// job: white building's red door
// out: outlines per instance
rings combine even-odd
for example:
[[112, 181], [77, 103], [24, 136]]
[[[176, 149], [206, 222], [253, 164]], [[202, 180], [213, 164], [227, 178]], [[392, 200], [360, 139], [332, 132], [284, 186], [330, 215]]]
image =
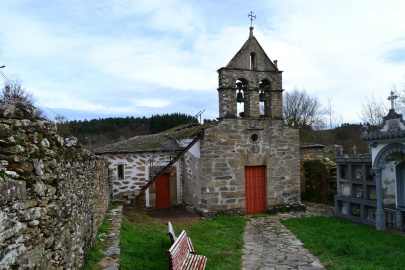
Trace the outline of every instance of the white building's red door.
[[170, 208], [170, 203], [169, 174], [164, 174], [156, 180], [156, 209]]

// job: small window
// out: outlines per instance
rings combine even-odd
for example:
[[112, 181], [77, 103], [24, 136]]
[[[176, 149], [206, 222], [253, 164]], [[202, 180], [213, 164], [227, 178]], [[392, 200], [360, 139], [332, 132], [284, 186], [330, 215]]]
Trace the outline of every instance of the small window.
[[253, 70], [257, 70], [256, 61], [256, 55], [253, 51], [250, 55], [250, 69]]
[[120, 164], [116, 166], [118, 167], [117, 168], [118, 180], [123, 180], [124, 178], [124, 164]]

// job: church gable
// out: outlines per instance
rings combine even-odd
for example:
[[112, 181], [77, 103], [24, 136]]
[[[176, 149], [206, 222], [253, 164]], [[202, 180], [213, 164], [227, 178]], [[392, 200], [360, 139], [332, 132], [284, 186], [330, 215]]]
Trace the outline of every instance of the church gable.
[[246, 42], [239, 51], [228, 64], [225, 68], [238, 69], [250, 70], [259, 71], [278, 71], [276, 64], [275, 66], [276, 61], [273, 63], [262, 48], [256, 38], [252, 35]]

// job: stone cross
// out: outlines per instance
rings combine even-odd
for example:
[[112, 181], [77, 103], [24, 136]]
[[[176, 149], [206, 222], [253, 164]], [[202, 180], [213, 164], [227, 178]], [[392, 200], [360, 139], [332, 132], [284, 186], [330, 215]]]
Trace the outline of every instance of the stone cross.
[[255, 18], [256, 20], [256, 16], [252, 14], [254, 13], [251, 11], [250, 10], [250, 15], [248, 12], [248, 18], [249, 16], [251, 21], [251, 25], [252, 27], [252, 23]]
[[354, 154], [356, 154], [356, 149], [357, 149], [355, 145], [354, 144], [353, 149]]
[[395, 92], [391, 91], [390, 96], [387, 98], [390, 102], [391, 100], [391, 109], [395, 110], [393, 109], [395, 109], [394, 106], [394, 102], [396, 98], [397, 100], [398, 96], [394, 95], [394, 93]]

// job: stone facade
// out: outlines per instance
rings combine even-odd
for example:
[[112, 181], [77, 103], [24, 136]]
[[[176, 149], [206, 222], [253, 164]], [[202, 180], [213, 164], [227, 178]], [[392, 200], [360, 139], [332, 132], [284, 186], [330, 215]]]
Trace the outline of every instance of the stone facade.
[[[265, 182], [266, 188], [266, 209], [279, 204], [289, 204], [300, 203], [299, 158], [298, 130], [286, 127], [281, 120], [264, 119], [226, 119], [220, 120], [217, 126], [205, 129], [203, 138], [201, 142], [201, 159], [202, 173], [200, 178], [201, 186], [201, 199], [198, 203], [198, 207], [201, 211], [209, 213], [224, 212], [231, 214], [245, 214], [246, 207], [245, 202], [245, 166], [265, 166], [266, 176]], [[257, 134], [257, 140], [252, 140], [253, 136]]]
[[56, 134], [56, 127], [54, 123], [36, 118], [37, 110], [23, 103], [0, 101], [0, 248], [0, 269], [77, 269], [82, 266], [84, 253], [90, 249], [99, 227], [102, 222], [109, 203], [110, 193], [110, 184], [108, 180], [108, 169], [106, 160], [97, 156], [79, 146], [76, 139], [72, 137], [62, 137]]

